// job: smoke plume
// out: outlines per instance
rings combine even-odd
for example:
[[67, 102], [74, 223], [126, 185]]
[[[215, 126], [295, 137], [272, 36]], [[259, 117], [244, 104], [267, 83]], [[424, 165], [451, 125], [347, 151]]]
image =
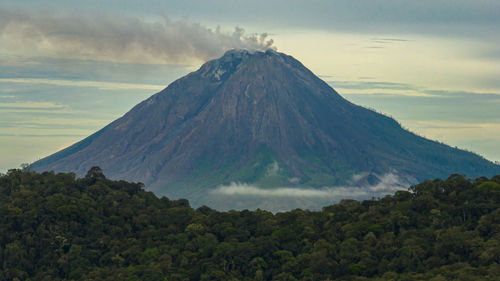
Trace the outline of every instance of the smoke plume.
[[0, 39], [3, 51], [42, 56], [110, 61], [119, 62], [150, 63], [183, 63], [187, 61], [211, 59], [222, 55], [226, 50], [236, 48], [254, 50], [263, 50], [274, 47], [273, 42], [266, 33], [260, 34], [246, 34], [243, 28], [236, 27], [233, 32], [224, 32], [219, 26], [214, 30], [203, 25], [185, 20], [172, 20], [165, 16], [161, 19], [156, 21], [147, 20], [135, 17], [129, 17], [106, 14], [95, 15], [85, 14], [55, 14], [46, 12], [40, 13], [0, 9]]

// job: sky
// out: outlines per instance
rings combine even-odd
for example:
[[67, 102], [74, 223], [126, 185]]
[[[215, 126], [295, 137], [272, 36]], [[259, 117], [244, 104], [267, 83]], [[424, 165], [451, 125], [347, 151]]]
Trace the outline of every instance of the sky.
[[164, 88], [173, 81], [198, 68], [207, 60], [219, 57], [228, 49], [243, 48], [262, 50], [274, 48], [296, 58], [350, 101], [393, 117], [414, 133], [477, 153], [493, 161], [500, 161], [500, 22], [500, 1], [484, 0], [408, 0], [359, 0], [263, 1], [216, 0], [212, 1], [175, 1], [89, 0], [83, 1], [3, 0], [0, 4], [0, 173], [43, 158], [84, 138], [121, 116], [138, 103]]

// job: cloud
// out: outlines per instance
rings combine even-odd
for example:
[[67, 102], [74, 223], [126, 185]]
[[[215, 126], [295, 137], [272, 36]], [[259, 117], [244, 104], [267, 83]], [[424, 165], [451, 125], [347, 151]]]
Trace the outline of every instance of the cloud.
[[470, 129], [491, 128], [496, 130], [500, 129], [500, 124], [494, 123], [482, 123], [462, 122], [458, 122], [438, 120], [415, 120], [411, 122], [420, 128], [433, 129]]
[[50, 102], [40, 102], [27, 101], [23, 102], [5, 103], [0, 103], [0, 108], [17, 109], [63, 109], [68, 107], [66, 105], [58, 104]]
[[80, 118], [74, 118], [52, 117], [45, 117], [41, 116], [36, 119], [21, 120], [13, 122], [13, 127], [34, 126], [59, 126], [57, 125], [74, 127], [77, 126], [102, 126], [106, 124], [109, 120], [100, 119]]
[[[331, 80], [325, 81], [332, 87], [337, 90], [342, 94], [353, 95], [375, 95], [379, 97], [388, 97], [393, 98], [394, 96], [405, 97], [437, 98], [448, 99], [468, 99], [482, 100], [499, 101], [500, 93], [491, 91], [466, 91], [429, 89], [406, 83], [400, 83], [380, 81], [370, 81], [348, 80], [343, 81]], [[373, 79], [370, 77], [359, 77], [360, 80]]]
[[387, 47], [387, 45], [393, 45], [399, 43], [403, 43], [411, 41], [411, 40], [399, 38], [371, 38], [370, 41], [371, 44], [368, 46], [363, 47], [366, 49], [383, 49]]
[[101, 60], [106, 61], [148, 63], [176, 63], [197, 60], [205, 60], [221, 56], [227, 49], [239, 48], [255, 50], [263, 50], [273, 47], [273, 40], [268, 38], [267, 33], [257, 34], [246, 34], [244, 28], [236, 27], [233, 32], [225, 32], [218, 27], [214, 30], [203, 25], [185, 20], [172, 20], [165, 16], [161, 21], [149, 21], [141, 18], [120, 16], [113, 14], [89, 14], [81, 13], [65, 14], [37, 13], [15, 10], [0, 9], [0, 39], [4, 48], [9, 52], [33, 53], [42, 56]]
[[380, 38], [376, 37], [378, 38], [371, 38], [371, 41], [376, 43], [385, 44], [390, 44], [400, 42], [406, 42], [411, 41], [411, 40], [400, 38]]
[[[410, 184], [404, 179], [393, 173], [388, 173], [378, 177], [379, 183], [372, 185], [360, 185], [332, 187], [325, 187], [320, 189], [283, 187], [277, 188], [262, 188], [254, 185], [243, 183], [232, 183], [228, 185], [218, 187], [211, 192], [217, 195], [240, 196], [265, 197], [263, 198], [276, 197], [322, 199], [340, 200], [350, 198], [358, 199], [374, 197], [379, 197], [400, 190], [407, 190]], [[366, 174], [352, 176], [354, 180], [358, 181], [367, 176]]]
[[424, 92], [431, 95], [438, 96], [442, 98], [449, 98], [458, 99], [456, 98], [468, 99], [468, 100], [472, 98], [479, 99], [494, 100], [498, 100], [500, 97], [500, 93], [492, 92], [487, 92], [479, 91], [475, 92], [465, 91], [456, 91], [436, 90], [425, 90]]
[[78, 110], [74, 110], [67, 107], [55, 108], [47, 108], [23, 107], [20, 105], [16, 108], [14, 104], [13, 106], [0, 107], [0, 113], [20, 113], [28, 115], [29, 114], [37, 115], [41, 114], [58, 115], [77, 115], [88, 114], [88, 111]]
[[424, 91], [423, 89], [409, 84], [403, 83], [399, 83], [379, 81], [326, 81], [330, 85], [335, 89], [338, 90], [340, 94], [346, 95], [374, 95], [390, 97], [395, 96], [425, 97], [438, 97], [438, 95], [433, 93]]
[[127, 83], [107, 82], [97, 81], [88, 81], [72, 80], [56, 79], [34, 78], [0, 78], [0, 83], [15, 83], [38, 84], [46, 84], [58, 86], [83, 87], [94, 87], [103, 90], [123, 90], [138, 89], [158, 91], [164, 88], [166, 86], [160, 85], [143, 84]]
[[13, 137], [17, 138], [21, 137], [26, 138], [55, 138], [68, 137], [72, 137], [83, 138], [89, 136], [86, 134], [14, 134], [4, 133], [0, 133], [0, 137]]
[[388, 90], [386, 89], [393, 90], [415, 90], [418, 88], [410, 84], [402, 83], [389, 82], [379, 81], [327, 81], [338, 88], [349, 89], [361, 89], [366, 90], [381, 89]]

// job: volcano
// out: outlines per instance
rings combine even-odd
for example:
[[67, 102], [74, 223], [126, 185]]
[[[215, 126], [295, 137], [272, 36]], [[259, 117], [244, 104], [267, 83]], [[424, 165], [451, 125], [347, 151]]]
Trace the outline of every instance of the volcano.
[[409, 183], [458, 173], [473, 177], [500, 174], [499, 166], [473, 153], [457, 149], [416, 135], [404, 129], [393, 119], [347, 101], [293, 57], [271, 50], [263, 51], [230, 50], [218, 59], [208, 61], [197, 70], [171, 83], [168, 87], [137, 105], [123, 116], [87, 138], [65, 149], [34, 163], [31, 168], [40, 171], [73, 172], [82, 177], [92, 166], [99, 166], [109, 178], [144, 182], [147, 189], [172, 198], [188, 198], [196, 207], [205, 204], [217, 204], [213, 192], [218, 187], [236, 183], [250, 184], [266, 190], [285, 187], [292, 188], [306, 187], [310, 189], [348, 185], [355, 181], [376, 185], [383, 174], [394, 174]]

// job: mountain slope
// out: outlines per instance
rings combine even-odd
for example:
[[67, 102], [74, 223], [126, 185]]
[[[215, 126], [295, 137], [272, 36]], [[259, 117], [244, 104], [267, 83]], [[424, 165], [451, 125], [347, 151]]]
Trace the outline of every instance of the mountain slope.
[[82, 176], [91, 166], [99, 165], [109, 177], [144, 182], [149, 189], [172, 197], [187, 197], [195, 205], [207, 203], [207, 192], [217, 186], [235, 181], [249, 183], [266, 188], [289, 186], [321, 187], [349, 184], [355, 175], [365, 175], [365, 181], [373, 181], [370, 176], [394, 173], [409, 181], [440, 177], [456, 172], [470, 176], [490, 176], [500, 173], [500, 167], [476, 155], [419, 137], [405, 130], [393, 119], [348, 102], [294, 58], [274, 51], [254, 52], [234, 49], [218, 59], [207, 62], [198, 70], [172, 83], [165, 89], [139, 104], [123, 116], [79, 143], [33, 164], [35, 170], [73, 171]]

